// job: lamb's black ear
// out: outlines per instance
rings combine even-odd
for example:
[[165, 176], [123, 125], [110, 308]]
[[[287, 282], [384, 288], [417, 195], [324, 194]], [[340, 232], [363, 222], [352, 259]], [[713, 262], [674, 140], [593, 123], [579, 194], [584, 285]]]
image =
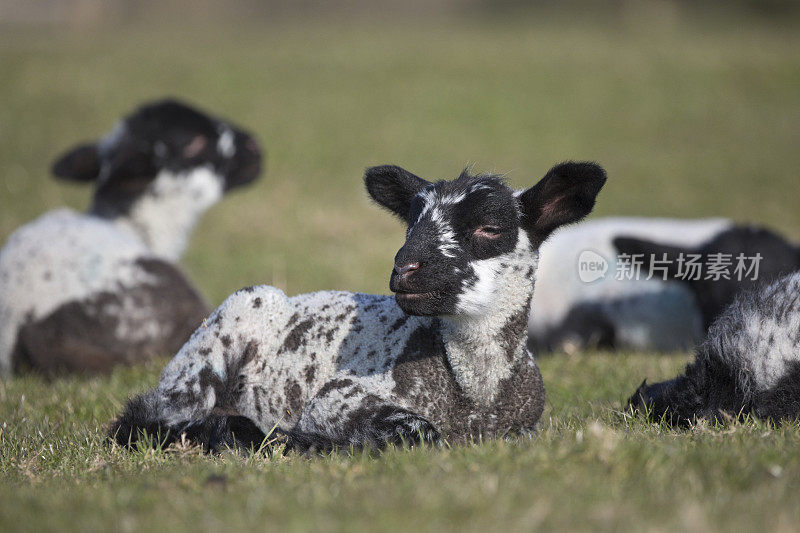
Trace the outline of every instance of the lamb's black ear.
[[612, 243], [617, 250], [619, 255], [636, 256], [636, 262], [641, 265], [641, 273], [650, 272], [653, 265], [653, 261], [657, 261], [658, 269], [655, 275], [662, 275], [663, 269], [666, 269], [668, 279], [681, 279], [679, 270], [680, 266], [679, 257], [700, 252], [696, 250], [658, 243], [652, 241], [630, 237], [621, 236], [613, 239]]
[[364, 181], [368, 193], [378, 204], [387, 209], [408, 223], [410, 204], [413, 197], [421, 190], [431, 183], [411, 173], [400, 167], [392, 165], [384, 165], [368, 168], [365, 173]]
[[541, 244], [554, 230], [563, 225], [578, 221], [590, 213], [594, 206], [597, 195], [606, 181], [606, 173], [599, 165], [589, 162], [566, 162], [555, 166], [535, 185], [518, 196], [522, 212], [522, 226], [527, 231], [535, 245]]
[[156, 177], [158, 170], [150, 153], [141, 147], [137, 147], [132, 143], [119, 143], [104, 162], [95, 195], [96, 201], [112, 205], [118, 206], [130, 201], [143, 193]]
[[87, 143], [76, 146], [59, 157], [52, 165], [52, 172], [56, 177], [67, 180], [86, 182], [93, 181], [98, 177], [100, 170], [100, 158], [97, 145], [94, 143]]

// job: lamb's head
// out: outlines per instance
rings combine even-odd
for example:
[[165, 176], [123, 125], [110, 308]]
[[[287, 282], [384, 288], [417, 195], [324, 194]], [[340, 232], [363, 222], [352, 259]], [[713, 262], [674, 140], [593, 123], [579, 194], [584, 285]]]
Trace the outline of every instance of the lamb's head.
[[[662, 278], [683, 282], [694, 294], [701, 312], [705, 330], [709, 328], [714, 321], [733, 300], [738, 293], [770, 282], [792, 272], [800, 270], [800, 248], [769, 229], [751, 226], [734, 225], [698, 247], [682, 247], [637, 238], [620, 236], [614, 239], [613, 243], [619, 253], [641, 262], [642, 273], [661, 274]], [[719, 265], [725, 274], [721, 276], [710, 274], [709, 269], [712, 263]], [[687, 265], [690, 259], [696, 261], [697, 271]]]
[[145, 104], [118, 123], [112, 131], [99, 141], [81, 144], [64, 153], [53, 165], [53, 173], [61, 179], [95, 183], [93, 211], [100, 215], [117, 216], [127, 214], [141, 199], [149, 197], [180, 197], [190, 210], [204, 210], [217, 202], [226, 191], [253, 181], [259, 176], [261, 168], [261, 152], [255, 139], [247, 132], [177, 101], [168, 99]]
[[510, 269], [528, 277], [532, 291], [532, 273], [536, 263], [540, 244], [559, 226], [579, 220], [589, 213], [606, 178], [603, 169], [592, 163], [567, 162], [552, 168], [539, 183], [524, 191], [512, 191], [499, 176], [462, 174], [454, 180], [432, 183], [396, 166], [381, 166], [368, 169], [365, 176], [366, 189], [373, 199], [405, 221], [408, 227], [406, 241], [396, 255], [390, 285], [400, 307], [409, 314], [431, 316], [482, 315], [491, 311], [503, 296], [496, 289], [502, 284], [501, 277]]

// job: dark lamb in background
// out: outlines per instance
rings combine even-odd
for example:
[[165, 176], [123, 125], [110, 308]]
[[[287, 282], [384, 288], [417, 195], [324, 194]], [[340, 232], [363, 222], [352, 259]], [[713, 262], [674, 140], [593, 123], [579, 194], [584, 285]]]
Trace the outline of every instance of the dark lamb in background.
[[175, 264], [184, 250], [194, 226], [205, 211], [221, 199], [226, 191], [254, 180], [260, 175], [261, 153], [254, 138], [240, 129], [175, 101], [166, 100], [144, 105], [116, 125], [112, 132], [99, 141], [79, 145], [61, 156], [54, 164], [53, 173], [61, 179], [94, 184], [94, 195], [88, 212], [80, 213], [67, 209], [57, 209], [14, 231], [0, 251], [0, 375], [8, 375], [16, 368], [31, 368], [47, 373], [70, 371], [87, 372], [107, 371], [116, 364], [131, 363], [177, 350], [207, 314], [207, 305]]
[[[736, 225], [727, 229], [701, 245], [694, 247], [677, 246], [630, 237], [620, 236], [614, 240], [614, 245], [620, 254], [642, 254], [642, 272], [649, 271], [653, 259], [659, 261], [667, 257], [667, 279], [679, 282], [690, 290], [695, 297], [701, 314], [704, 331], [708, 329], [715, 320], [732, 301], [739, 292], [763, 285], [800, 269], [800, 248], [768, 229], [751, 226]], [[685, 259], [689, 254], [700, 255], [699, 262], [707, 266], [719, 254], [729, 255], [732, 262], [730, 279], [707, 279], [705, 268], [700, 279], [683, 279], [679, 270], [679, 258], [682, 254]], [[760, 256], [757, 276], [751, 275], [732, 275], [739, 254], [747, 258]]]
[[[611, 217], [597, 219], [556, 231], [542, 246], [532, 307], [536, 310], [529, 318], [529, 337], [531, 350], [573, 352], [592, 348], [652, 351], [690, 350], [704, 337], [711, 322], [733, 298], [737, 292], [764, 281], [769, 281], [800, 268], [800, 249], [772, 231], [755, 227], [736, 225], [731, 220], [718, 218], [690, 220], [635, 217]], [[678, 274], [678, 259], [680, 254], [700, 254], [702, 264], [708, 264], [715, 254], [727, 254], [732, 259], [731, 280], [681, 280]], [[739, 282], [733, 274], [737, 256], [754, 257], [758, 252], [762, 256], [756, 281], [747, 277]], [[636, 279], [616, 275], [624, 265], [620, 254], [640, 255], [641, 273]], [[605, 272], [587, 280], [580, 269], [581, 261], [607, 265]], [[654, 276], [647, 280], [653, 258], [660, 262], [664, 256], [671, 264], [665, 280], [661, 270], [654, 270]]]
[[406, 241], [396, 255], [389, 285], [395, 297], [343, 292], [319, 292], [287, 298], [280, 290], [266, 286], [246, 288], [230, 296], [195, 333], [163, 371], [157, 388], [131, 400], [108, 432], [122, 446], [133, 445], [145, 431], [171, 443], [182, 434], [211, 450], [233, 443], [258, 446], [260, 439], [274, 428], [290, 449], [305, 451], [347, 446], [380, 448], [388, 443], [448, 440], [453, 442], [534, 432], [544, 407], [545, 393], [539, 369], [526, 346], [526, 329], [540, 244], [558, 227], [579, 220], [589, 213], [606, 178], [603, 169], [591, 163], [565, 163], [552, 168], [538, 184], [524, 191], [512, 191], [499, 177], [462, 174], [456, 180], [431, 183], [395, 166], [373, 167], [366, 171], [365, 182], [369, 196], [408, 224]]
[[756, 287], [739, 294], [710, 327], [707, 337], [696, 349], [695, 360], [687, 366], [683, 374], [671, 380], [651, 385], [644, 382], [629, 400], [629, 406], [641, 413], [646, 412], [653, 421], [663, 420], [676, 425], [686, 425], [700, 418], [718, 419], [733, 418], [749, 414], [761, 419], [794, 420], [800, 418], [800, 273], [793, 273], [766, 286]]

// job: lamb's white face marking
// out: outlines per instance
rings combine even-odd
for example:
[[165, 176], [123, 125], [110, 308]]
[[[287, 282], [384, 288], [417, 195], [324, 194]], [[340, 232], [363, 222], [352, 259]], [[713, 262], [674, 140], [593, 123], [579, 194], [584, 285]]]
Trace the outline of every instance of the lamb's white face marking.
[[456, 240], [456, 236], [449, 225], [443, 224], [440, 227], [439, 241], [440, 239], [439, 250], [445, 257], [451, 258], [455, 258], [455, 253], [459, 249], [459, 245]]
[[411, 232], [412, 228], [433, 208], [436, 203], [436, 196], [432, 184], [417, 194], [423, 203], [423, 207], [421, 211], [414, 221], [410, 223], [407, 232], [407, 234]]
[[443, 216], [440, 206], [447, 205], [452, 205], [464, 199], [465, 195], [461, 194], [457, 196], [451, 195], [444, 197], [437, 197], [432, 189], [421, 191], [419, 194], [424, 203], [423, 209], [413, 224], [410, 224], [406, 234], [409, 235], [416, 224], [418, 223], [429, 214], [430, 220], [436, 225], [438, 240], [438, 250], [444, 257], [453, 258], [460, 247], [450, 224]]
[[217, 151], [224, 157], [229, 158], [235, 155], [236, 151], [236, 148], [234, 140], [234, 135], [230, 128], [223, 126], [217, 142]]
[[496, 278], [500, 270], [501, 257], [483, 260], [477, 261], [471, 264], [472, 269], [477, 277], [477, 281], [471, 284], [465, 280], [462, 284], [462, 291], [459, 297], [457, 307], [458, 312], [468, 315], [481, 315], [487, 312], [494, 300], [495, 292]]
[[[463, 192], [458, 194], [446, 194], [439, 197], [438, 202], [441, 205], [451, 205], [456, 204], [462, 201], [466, 198], [467, 194]], [[478, 188], [473, 187], [470, 192], [478, 190]]]
[[[462, 314], [475, 316], [485, 315], [492, 312], [497, 304], [504, 305], [504, 302], [498, 300], [498, 296], [502, 291], [498, 290], [499, 279], [508, 277], [504, 270], [509, 268], [521, 271], [527, 271], [530, 266], [536, 266], [538, 255], [531, 247], [527, 234], [520, 229], [516, 249], [508, 254], [487, 259], [474, 261], [470, 264], [478, 280], [470, 284], [466, 279], [462, 284], [462, 291], [459, 297], [457, 309]], [[524, 290], [525, 286], [519, 289]]]
[[204, 212], [220, 200], [223, 194], [223, 178], [216, 174], [210, 167], [205, 166], [196, 168], [186, 173], [177, 174], [164, 170], [160, 172], [148, 189], [131, 208], [129, 215], [118, 220], [120, 224], [133, 226], [156, 255], [173, 260], [179, 259], [186, 247], [190, 232]]

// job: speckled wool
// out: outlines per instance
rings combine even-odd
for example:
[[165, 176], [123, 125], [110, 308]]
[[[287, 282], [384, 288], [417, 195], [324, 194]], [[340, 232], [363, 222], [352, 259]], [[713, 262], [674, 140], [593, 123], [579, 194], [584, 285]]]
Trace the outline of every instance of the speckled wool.
[[685, 424], [702, 417], [721, 418], [750, 414], [760, 418], [779, 419], [797, 419], [800, 415], [800, 272], [795, 272], [770, 284], [743, 292], [725, 310], [712, 325], [705, 340], [697, 348], [694, 361], [687, 366], [683, 374], [671, 380], [651, 385], [643, 383], [630, 400], [631, 405], [657, 419], [664, 418], [678, 424]]

